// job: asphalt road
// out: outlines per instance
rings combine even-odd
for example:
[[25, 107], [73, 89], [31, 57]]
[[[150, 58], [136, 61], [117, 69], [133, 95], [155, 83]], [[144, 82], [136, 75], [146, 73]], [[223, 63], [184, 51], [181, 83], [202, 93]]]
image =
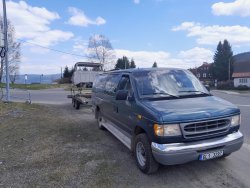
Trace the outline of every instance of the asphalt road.
[[70, 91], [66, 91], [62, 88], [56, 88], [54, 89], [34, 90], [25, 90], [15, 89], [11, 89], [10, 92], [11, 101], [18, 102], [24, 102], [29, 99], [30, 99], [32, 103], [41, 104], [52, 104], [59, 105], [66, 104], [71, 102], [71, 100], [67, 98], [67, 94], [68, 96], [70, 93]]
[[[214, 95], [231, 102], [239, 107], [241, 111], [241, 127], [240, 129], [243, 134], [244, 134], [245, 140], [246, 143], [250, 144], [250, 93], [248, 94], [232, 94], [234, 93], [229, 94], [219, 91], [212, 91], [212, 92]], [[249, 159], [250, 161], [250, 158]]]

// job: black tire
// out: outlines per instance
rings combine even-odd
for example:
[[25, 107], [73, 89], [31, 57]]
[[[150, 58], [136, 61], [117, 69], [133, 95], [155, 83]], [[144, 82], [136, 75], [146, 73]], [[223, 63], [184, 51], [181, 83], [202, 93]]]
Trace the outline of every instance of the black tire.
[[75, 99], [72, 99], [72, 103], [74, 108], [76, 107], [76, 103]]
[[104, 128], [101, 123], [103, 119], [100, 111], [96, 111], [96, 115], [97, 125], [100, 130], [105, 130], [105, 126]]
[[[135, 137], [134, 148], [134, 154], [137, 165], [142, 172], [146, 174], [151, 174], [157, 171], [159, 167], [159, 163], [156, 162], [153, 156], [150, 143], [146, 134], [144, 133], [140, 134], [139, 134]], [[144, 165], [141, 163], [143, 163], [139, 153], [141, 153], [142, 158], [145, 158]], [[139, 149], [142, 145], [144, 153], [142, 155], [142, 153], [140, 149]]]
[[76, 110], [79, 110], [80, 109], [80, 105], [81, 105], [79, 101], [76, 101], [76, 107], [75, 105]]

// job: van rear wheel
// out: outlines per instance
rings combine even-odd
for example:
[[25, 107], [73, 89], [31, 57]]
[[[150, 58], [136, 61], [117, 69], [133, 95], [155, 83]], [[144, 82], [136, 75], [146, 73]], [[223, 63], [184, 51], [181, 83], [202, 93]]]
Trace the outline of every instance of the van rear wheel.
[[97, 111], [96, 114], [97, 124], [99, 129], [101, 130], [105, 130], [105, 129], [102, 124], [103, 122], [103, 118], [100, 111]]
[[156, 162], [153, 156], [150, 143], [145, 133], [144, 133], [137, 135], [135, 138], [135, 146], [134, 148], [135, 158], [137, 165], [142, 172], [148, 174], [149, 174], [153, 173], [157, 171], [159, 167], [159, 163]]

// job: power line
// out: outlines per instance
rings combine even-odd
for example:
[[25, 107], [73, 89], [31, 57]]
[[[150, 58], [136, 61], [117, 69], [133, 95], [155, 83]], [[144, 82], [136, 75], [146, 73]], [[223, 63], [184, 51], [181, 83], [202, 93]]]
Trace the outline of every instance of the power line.
[[[82, 55], [76, 54], [68, 52], [62, 51], [57, 49], [46, 47], [32, 42], [24, 41], [26, 40], [16, 39], [19, 41], [23, 43], [27, 43], [32, 45], [37, 46], [41, 48], [47, 49], [55, 52], [69, 55], [79, 57], [85, 58], [89, 58], [89, 57], [85, 55], [86, 56]], [[109, 62], [104, 64], [108, 65], [106, 64], [112, 64], [115, 62]]]
[[56, 49], [51, 48], [40, 45], [35, 43], [26, 41], [20, 39], [16, 39], [19, 41], [23, 43], [27, 43], [33, 45], [46, 49], [60, 53], [61, 53], [65, 54], [79, 57], [88, 58], [88, 56], [84, 55], [86, 56], [82, 55], [76, 54], [68, 52], [63, 51]]

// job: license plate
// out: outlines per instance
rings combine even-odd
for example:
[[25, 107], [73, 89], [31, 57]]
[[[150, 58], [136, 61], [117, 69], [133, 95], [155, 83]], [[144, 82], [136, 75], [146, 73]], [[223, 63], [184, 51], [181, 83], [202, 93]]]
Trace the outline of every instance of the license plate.
[[199, 156], [199, 160], [203, 161], [206, 160], [217, 158], [223, 156], [223, 150], [219, 150], [221, 151], [216, 151], [212, 152], [204, 153]]

